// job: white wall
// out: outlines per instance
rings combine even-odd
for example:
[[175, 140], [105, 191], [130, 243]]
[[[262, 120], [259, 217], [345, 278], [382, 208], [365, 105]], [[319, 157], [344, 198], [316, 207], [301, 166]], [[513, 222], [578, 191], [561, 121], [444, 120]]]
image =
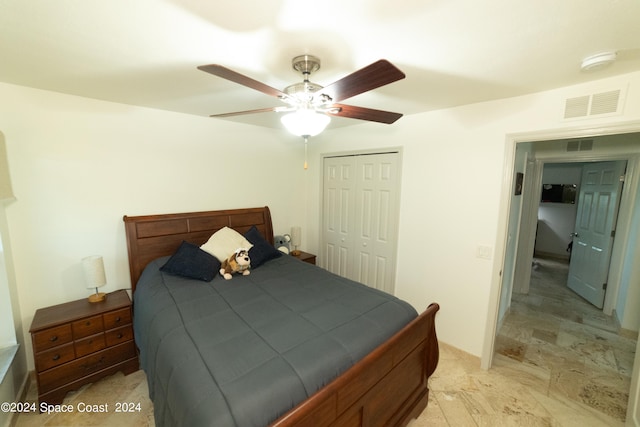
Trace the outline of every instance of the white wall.
[[[316, 236], [310, 236], [318, 246], [320, 225], [319, 210], [321, 184], [319, 180], [320, 154], [379, 147], [403, 146], [403, 168], [396, 294], [422, 311], [430, 302], [437, 301], [442, 307], [437, 319], [438, 336], [445, 342], [477, 356], [481, 356], [486, 328], [495, 312], [489, 313], [491, 294], [497, 295], [500, 265], [504, 252], [504, 224], [498, 223], [505, 168], [513, 168], [512, 150], [507, 148], [508, 135], [579, 126], [575, 121], [563, 121], [562, 116], [565, 98], [607, 90], [613, 87], [630, 87], [623, 115], [587, 120], [594, 129], [603, 124], [640, 119], [640, 73], [633, 73], [612, 79], [546, 92], [404, 117], [390, 127], [374, 124], [367, 124], [326, 132], [311, 146], [314, 162], [310, 167], [319, 172], [309, 182], [310, 203], [308, 215]], [[492, 246], [498, 259], [497, 263], [476, 257], [478, 245]]]
[[305, 225], [303, 208], [292, 195], [303, 194], [302, 143], [282, 132], [203, 117], [198, 117], [104, 102], [4, 84], [0, 84], [0, 128], [5, 137], [14, 193], [17, 200], [7, 207], [7, 219], [29, 366], [33, 370], [31, 340], [28, 332], [35, 309], [88, 296], [89, 292], [84, 285], [80, 261], [84, 256], [98, 254], [104, 256], [107, 279], [106, 292], [130, 287], [123, 215], [132, 215], [209, 210], [270, 205], [276, 231], [288, 231], [293, 224]]

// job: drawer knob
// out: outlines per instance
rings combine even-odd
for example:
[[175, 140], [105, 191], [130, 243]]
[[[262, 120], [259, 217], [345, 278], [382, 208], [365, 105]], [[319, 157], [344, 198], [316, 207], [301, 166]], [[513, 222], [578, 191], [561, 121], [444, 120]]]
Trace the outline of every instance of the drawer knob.
[[117, 338], [119, 338], [119, 339], [123, 337], [123, 334], [122, 333], [118, 333]]
[[50, 337], [50, 341], [53, 342], [57, 341], [58, 337], [54, 335], [55, 336]]
[[87, 326], [88, 326], [92, 323], [90, 321], [86, 321], [85, 324]]
[[60, 355], [58, 354], [57, 354], [51, 359], [55, 361], [56, 361], [60, 359]]

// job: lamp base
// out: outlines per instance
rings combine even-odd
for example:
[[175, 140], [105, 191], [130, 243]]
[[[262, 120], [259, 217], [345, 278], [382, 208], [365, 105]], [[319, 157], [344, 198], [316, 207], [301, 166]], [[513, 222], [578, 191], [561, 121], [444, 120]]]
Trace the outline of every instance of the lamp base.
[[301, 253], [301, 251], [296, 249], [292, 251], [291, 254], [291, 255], [295, 256], [299, 256]]
[[88, 301], [91, 303], [96, 303], [104, 301], [106, 298], [106, 294], [104, 293], [95, 293], [97, 294], [93, 294], [88, 297]]

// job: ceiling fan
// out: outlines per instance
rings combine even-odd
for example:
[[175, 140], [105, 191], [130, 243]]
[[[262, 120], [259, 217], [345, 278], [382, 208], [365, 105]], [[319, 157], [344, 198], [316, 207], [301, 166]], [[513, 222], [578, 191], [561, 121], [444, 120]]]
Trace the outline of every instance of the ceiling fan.
[[280, 99], [286, 104], [282, 106], [210, 115], [213, 117], [223, 117], [268, 112], [291, 112], [280, 119], [291, 133], [307, 138], [316, 135], [322, 131], [330, 121], [330, 116], [334, 116], [390, 124], [401, 118], [403, 114], [343, 104], [341, 101], [388, 84], [404, 78], [405, 74], [385, 59], [379, 60], [325, 87], [310, 81], [309, 76], [320, 68], [320, 59], [311, 55], [300, 55], [292, 58], [292, 68], [302, 74], [303, 81], [286, 87], [281, 91], [223, 66], [216, 64], [197, 66], [198, 69]]

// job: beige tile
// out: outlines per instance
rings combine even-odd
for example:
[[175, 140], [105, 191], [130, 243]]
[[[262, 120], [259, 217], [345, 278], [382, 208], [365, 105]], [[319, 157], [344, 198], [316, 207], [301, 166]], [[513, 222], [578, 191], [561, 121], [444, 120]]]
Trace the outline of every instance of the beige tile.
[[448, 427], [449, 425], [437, 401], [434, 396], [434, 393], [430, 393], [429, 398], [428, 406], [418, 418], [409, 422], [408, 427], [422, 427], [443, 426]]
[[438, 402], [444, 416], [450, 426], [463, 427], [471, 426], [475, 427], [476, 423], [467, 408], [465, 400], [462, 396], [461, 392], [435, 392], [434, 395]]

